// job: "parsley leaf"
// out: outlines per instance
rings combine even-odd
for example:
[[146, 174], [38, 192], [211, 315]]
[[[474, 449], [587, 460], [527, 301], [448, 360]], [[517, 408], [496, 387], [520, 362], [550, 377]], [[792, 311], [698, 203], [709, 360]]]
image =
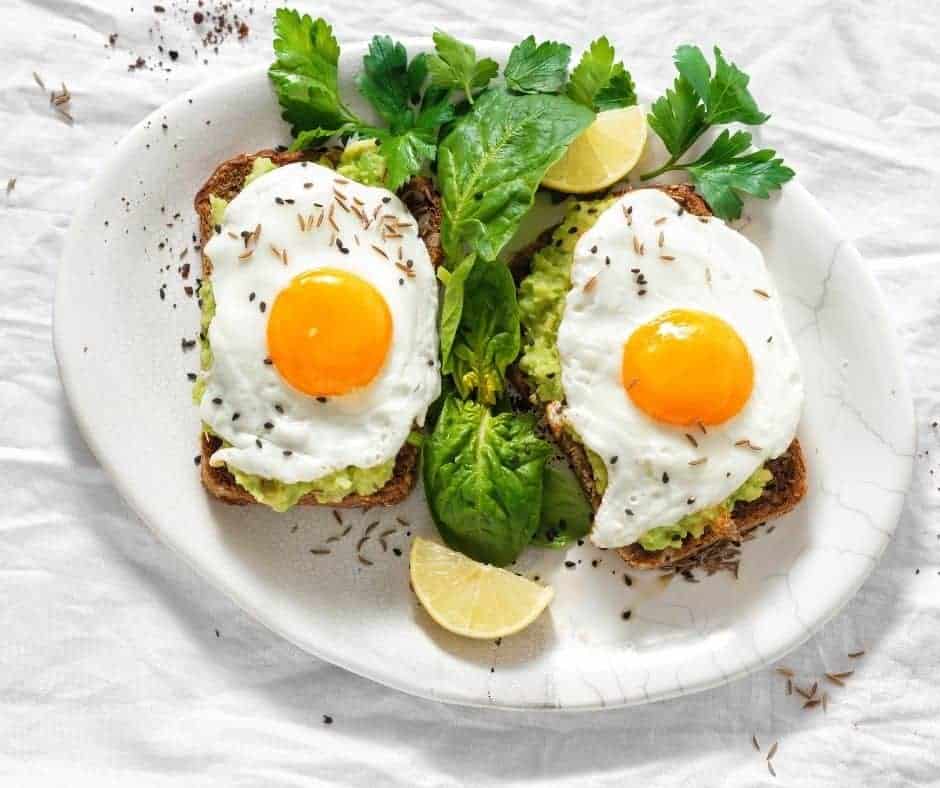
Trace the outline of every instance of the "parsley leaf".
[[778, 189], [795, 175], [794, 171], [777, 158], [774, 150], [766, 149], [744, 154], [751, 144], [751, 134], [741, 131], [730, 134], [728, 130], [724, 130], [705, 153], [696, 161], [683, 167], [690, 175], [693, 181], [716, 215], [724, 219], [736, 219], [740, 217], [743, 203], [738, 193], [742, 192], [760, 198], [767, 198], [771, 190]]
[[597, 111], [602, 111], [636, 104], [635, 88], [631, 77], [621, 62], [614, 62], [615, 52], [607, 38], [602, 36], [591, 43], [572, 73], [567, 88], [567, 95], [573, 100]]
[[393, 133], [399, 133], [412, 125], [413, 115], [411, 107], [411, 88], [407, 53], [404, 46], [387, 36], [374, 36], [363, 59], [363, 71], [356, 76], [356, 84], [360, 92], [371, 103], [378, 113], [389, 125]]
[[396, 190], [421, 170], [425, 162], [434, 160], [437, 153], [437, 138], [440, 127], [453, 119], [454, 113], [453, 107], [445, 96], [443, 101], [425, 108], [420, 111], [412, 127], [397, 134], [391, 134], [383, 130], [373, 129], [373, 133], [381, 142], [381, 151], [386, 161], [387, 169], [386, 186], [392, 190]]
[[452, 264], [461, 259], [466, 248], [471, 245], [483, 259], [493, 259], [516, 231], [520, 220], [532, 204], [536, 190], [547, 169], [561, 157], [570, 142], [593, 121], [594, 113], [564, 96], [541, 94], [516, 95], [502, 89], [492, 89], [482, 95], [471, 112], [464, 115], [440, 145], [438, 159], [438, 179], [443, 209], [442, 242], [446, 256]]
[[331, 136], [347, 124], [359, 122], [357, 117], [344, 105], [339, 94], [337, 71], [339, 47], [330, 27], [322, 18], [314, 20], [308, 15], [300, 16], [295, 10], [277, 9], [274, 25], [275, 34], [274, 47], [276, 57], [268, 72], [283, 110], [282, 117], [290, 124], [294, 135], [306, 130], [320, 129], [321, 139]]
[[727, 62], [718, 47], [714, 48], [716, 64], [714, 78], [704, 56], [698, 47], [683, 45], [676, 50], [674, 60], [679, 73], [688, 80], [698, 97], [704, 102], [706, 109], [706, 123], [716, 125], [739, 122], [751, 125], [759, 125], [769, 119], [769, 115], [762, 113], [747, 88], [749, 77], [735, 65]]
[[446, 89], [463, 89], [468, 100], [472, 105], [474, 92], [485, 87], [498, 73], [498, 64], [488, 57], [477, 62], [474, 48], [441, 31], [436, 31], [433, 35], [436, 54], [427, 56], [427, 66], [433, 86]]
[[648, 117], [649, 125], [661, 139], [674, 160], [681, 156], [708, 127], [705, 118], [705, 111], [691, 83], [684, 77], [680, 76], [675, 81], [672, 89], [667, 89], [665, 95], [654, 102]]
[[512, 49], [504, 71], [507, 85], [514, 91], [524, 93], [558, 93], [566, 82], [571, 50], [567, 44], [549, 41], [536, 45], [535, 38], [531, 35]]
[[735, 65], [725, 60], [716, 46], [714, 74], [699, 47], [684, 45], [675, 50], [674, 61], [679, 75], [670, 89], [652, 105], [648, 118], [649, 124], [661, 139], [671, 156], [663, 166], [640, 177], [647, 180], [669, 171], [686, 171], [717, 217], [724, 219], [737, 219], [741, 214], [742, 204], [741, 193], [764, 198], [794, 176], [794, 171], [785, 165], [772, 149], [747, 152], [752, 140], [750, 133], [723, 131], [706, 152], [693, 162], [681, 163], [681, 158], [703, 134], [713, 126], [738, 122], [750, 125], [760, 125], [770, 118], [761, 112], [748, 89], [749, 77]]

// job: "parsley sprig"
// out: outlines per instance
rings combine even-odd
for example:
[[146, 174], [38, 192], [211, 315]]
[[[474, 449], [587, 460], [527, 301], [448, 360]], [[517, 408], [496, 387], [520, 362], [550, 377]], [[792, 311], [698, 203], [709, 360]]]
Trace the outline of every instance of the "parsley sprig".
[[681, 159], [700, 137], [714, 126], [736, 123], [759, 126], [770, 116], [760, 111], [748, 88], [749, 77], [735, 65], [725, 60], [719, 49], [715, 48], [715, 69], [714, 74], [699, 47], [684, 45], [677, 49], [673, 59], [679, 74], [671, 88], [652, 105], [647, 121], [663, 142], [671, 157], [662, 166], [641, 176], [644, 181], [671, 171], [684, 171], [689, 175], [716, 215], [724, 219], [736, 219], [741, 215], [742, 201], [738, 193], [764, 198], [795, 175], [772, 150], [767, 149], [746, 153], [752, 142], [751, 133], [723, 131], [706, 152], [696, 160], [682, 163]]

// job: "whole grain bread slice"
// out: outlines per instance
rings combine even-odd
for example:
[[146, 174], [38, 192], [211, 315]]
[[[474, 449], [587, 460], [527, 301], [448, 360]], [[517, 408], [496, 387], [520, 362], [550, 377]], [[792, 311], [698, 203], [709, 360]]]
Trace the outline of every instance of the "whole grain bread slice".
[[[713, 545], [724, 542], [738, 542], [758, 525], [791, 511], [806, 494], [806, 467], [798, 440], [794, 439], [786, 452], [766, 465], [773, 475], [773, 481], [766, 486], [761, 497], [750, 503], [738, 502], [728, 516], [722, 518], [698, 538], [688, 537], [679, 548], [648, 552], [637, 543], [618, 549], [618, 554], [631, 566], [644, 569], [666, 569], [681, 561], [687, 565], [688, 560]], [[540, 403], [536, 401], [525, 374], [515, 364], [508, 372], [510, 380], [521, 396], [540, 412], [548, 430], [566, 458], [595, 511], [600, 506], [601, 498], [585, 447], [567, 430], [563, 402]], [[690, 184], [653, 187], [663, 191], [690, 214], [705, 217], [712, 215], [706, 202]], [[510, 266], [517, 283], [530, 271], [532, 257], [551, 240], [553, 228], [541, 234], [532, 244], [516, 253], [510, 261]]]
[[[236, 156], [220, 164], [196, 194], [194, 205], [199, 222], [201, 246], [205, 245], [213, 233], [210, 199], [211, 195], [230, 201], [241, 191], [256, 158], [265, 157], [278, 166], [304, 161], [319, 161], [325, 156], [335, 162], [342, 149], [332, 148], [318, 151], [293, 152], [268, 149]], [[418, 449], [406, 442], [397, 454], [392, 477], [382, 488], [367, 496], [352, 494], [335, 503], [321, 503], [312, 492], [299, 499], [300, 505], [327, 506], [335, 508], [364, 508], [393, 505], [405, 499], [417, 482]], [[443, 259], [440, 237], [441, 214], [440, 197], [430, 179], [419, 176], [414, 178], [400, 190], [399, 194], [416, 220], [419, 235], [426, 245], [432, 263], [436, 268]], [[213, 496], [228, 504], [245, 505], [258, 503], [254, 497], [239, 485], [226, 467], [212, 467], [209, 459], [222, 443], [217, 437], [202, 432], [200, 464], [202, 483]], [[211, 260], [202, 254], [202, 278], [207, 281], [212, 275]]]

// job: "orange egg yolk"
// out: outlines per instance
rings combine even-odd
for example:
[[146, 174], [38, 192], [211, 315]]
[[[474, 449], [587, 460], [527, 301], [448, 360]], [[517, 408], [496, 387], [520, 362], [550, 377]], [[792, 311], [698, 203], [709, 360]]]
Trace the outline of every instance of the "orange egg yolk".
[[623, 385], [632, 402], [652, 419], [673, 425], [720, 424], [735, 416], [744, 406], [752, 392], [754, 372], [749, 351], [739, 335], [728, 323], [716, 316], [699, 311], [679, 309], [666, 312], [635, 330], [624, 345], [621, 372]]
[[369, 384], [382, 369], [391, 344], [392, 318], [386, 301], [376, 288], [360, 277], [341, 269], [323, 268], [300, 274], [278, 295], [271, 309], [267, 327], [267, 339], [269, 356], [280, 375], [295, 389], [313, 396], [332, 396], [345, 394]]

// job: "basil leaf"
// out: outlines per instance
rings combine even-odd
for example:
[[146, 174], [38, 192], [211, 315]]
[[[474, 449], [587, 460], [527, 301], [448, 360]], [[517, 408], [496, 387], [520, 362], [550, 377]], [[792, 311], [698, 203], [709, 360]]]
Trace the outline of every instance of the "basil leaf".
[[512, 49], [504, 71], [507, 85], [514, 91], [525, 93], [558, 93], [567, 80], [567, 72], [571, 51], [570, 46], [557, 42], [547, 41], [537, 46], [534, 37], [530, 36]]
[[589, 534], [592, 522], [592, 510], [578, 481], [567, 465], [546, 465], [544, 472], [542, 498], [539, 527], [533, 537], [532, 544], [540, 547], [562, 548]]
[[545, 461], [551, 453], [550, 446], [536, 435], [534, 418], [505, 412], [495, 415], [485, 406], [448, 395], [434, 429], [425, 441], [422, 465], [425, 489], [433, 518], [444, 541], [451, 547], [477, 560], [500, 566], [511, 564], [530, 541], [538, 526]]
[[531, 207], [535, 192], [547, 169], [562, 156], [568, 144], [592, 122], [595, 113], [562, 95], [513, 95], [502, 89], [493, 89], [480, 96], [471, 112], [463, 117], [441, 144], [438, 153], [438, 176], [443, 208], [442, 241], [445, 252], [451, 263], [463, 258], [465, 249], [472, 247], [483, 259], [494, 259], [515, 232], [522, 217]]

